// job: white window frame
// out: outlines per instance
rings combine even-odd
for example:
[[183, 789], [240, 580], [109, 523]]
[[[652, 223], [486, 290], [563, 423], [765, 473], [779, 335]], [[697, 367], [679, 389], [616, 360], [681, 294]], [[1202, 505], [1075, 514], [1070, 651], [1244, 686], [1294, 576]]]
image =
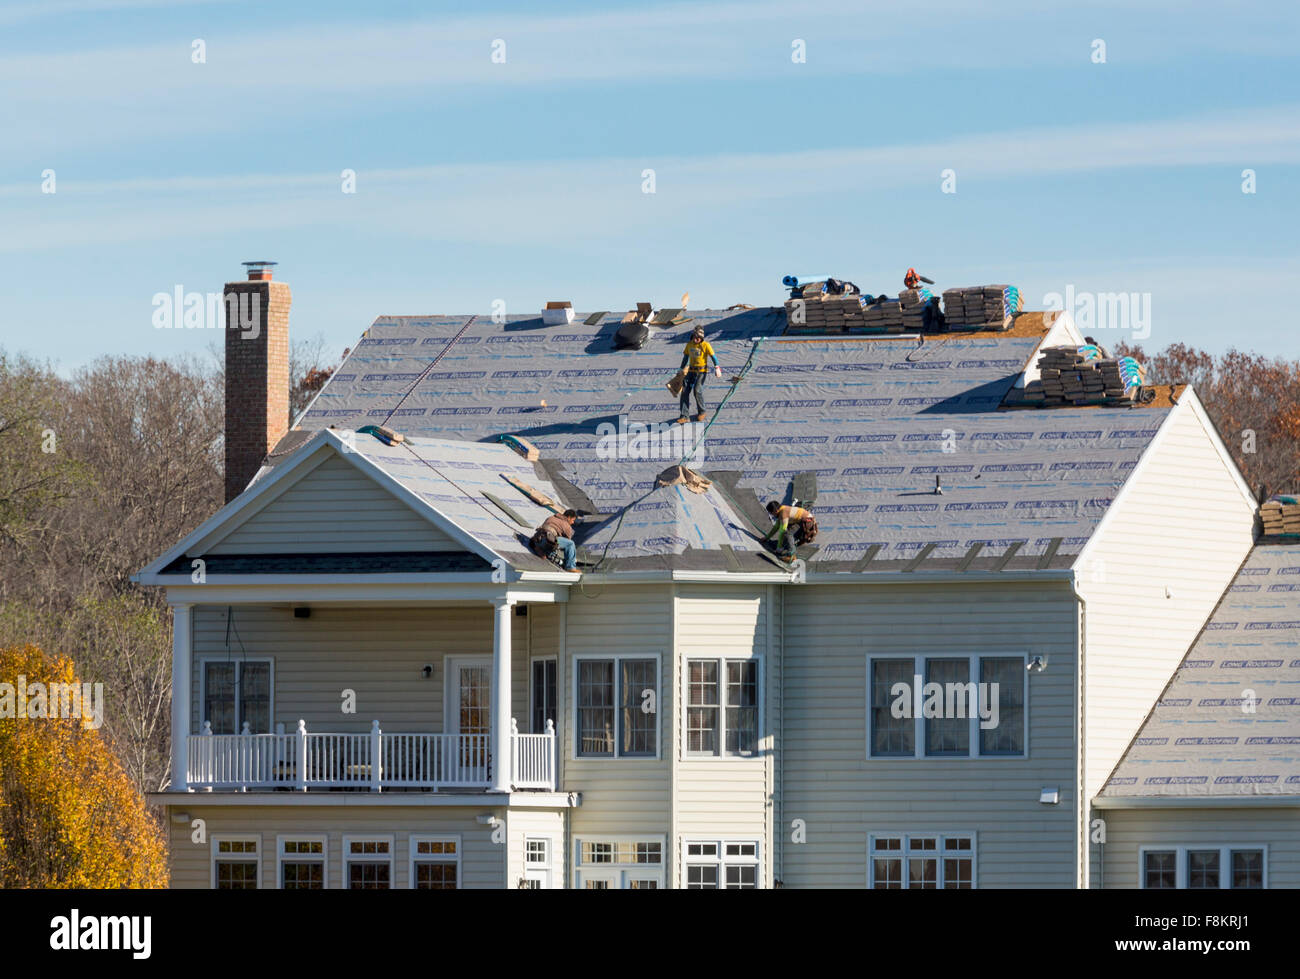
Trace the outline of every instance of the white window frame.
[[[554, 889], [556, 876], [555, 859], [558, 846], [558, 837], [547, 834], [526, 834], [523, 839], [522, 862], [522, 876], [525, 881], [537, 880], [540, 884], [540, 889]], [[545, 847], [545, 862], [529, 862], [529, 843], [543, 843]]]
[[1175, 889], [1188, 889], [1188, 851], [1219, 851], [1219, 890], [1253, 890], [1249, 888], [1235, 889], [1231, 887], [1231, 851], [1257, 851], [1262, 853], [1262, 889], [1269, 889], [1269, 846], [1264, 843], [1239, 843], [1235, 844], [1201, 843], [1156, 844], [1152, 843], [1139, 846], [1137, 873], [1137, 888], [1145, 891], [1145, 861], [1147, 852], [1175, 852]]
[[[681, 686], [677, 702], [680, 706], [682, 727], [680, 759], [698, 761], [763, 759], [762, 743], [764, 736], [765, 689], [763, 656], [759, 655], [737, 656], [713, 655], [683, 656], [681, 668]], [[714, 752], [699, 752], [689, 750], [688, 713], [691, 707], [689, 703], [690, 677], [690, 663], [696, 661], [710, 661], [719, 664], [719, 731], [718, 750]], [[726, 724], [726, 665], [732, 662], [754, 663], [756, 672], [756, 708], [755, 747], [753, 752], [746, 754], [730, 752], [726, 748], [727, 729]]]
[[[654, 880], [658, 889], [667, 887], [667, 864], [669, 856], [665, 837], [645, 834], [600, 834], [573, 838], [573, 849], [574, 887], [582, 890], [587, 880], [605, 880], [611, 884], [611, 889], [627, 889], [631, 878]], [[628, 843], [651, 843], [659, 845], [660, 860], [658, 864], [644, 863], [582, 863], [583, 844], [606, 844]]]
[[[570, 760], [585, 762], [611, 762], [618, 761], [628, 763], [661, 761], [663, 754], [663, 704], [662, 699], [663, 685], [662, 654], [658, 652], [622, 653], [613, 654], [589, 653], [574, 655], [571, 683], [572, 703], [570, 726], [572, 732]], [[655, 664], [655, 753], [651, 755], [622, 755], [618, 726], [620, 707], [618, 703], [618, 686], [621, 681], [619, 666], [622, 660], [653, 660]], [[579, 688], [581, 675], [580, 662], [593, 661], [613, 661], [615, 682], [615, 734], [613, 754], [581, 754], [579, 748], [581, 737], [581, 705], [579, 701]]]
[[[199, 694], [196, 715], [197, 733], [202, 733], [203, 723], [210, 719], [205, 716], [206, 712], [206, 666], [211, 663], [224, 664], [228, 663], [236, 666], [236, 676], [234, 688], [236, 718], [240, 715], [239, 701], [240, 693], [240, 675], [239, 671], [244, 663], [265, 663], [269, 665], [268, 686], [268, 716], [269, 730], [265, 732], [252, 732], [253, 734], [264, 733], [274, 733], [276, 729], [275, 698], [275, 661], [273, 657], [261, 656], [245, 656], [205, 655], [196, 659], [199, 676]], [[235, 735], [243, 732], [236, 729]]]
[[[762, 889], [764, 882], [762, 845], [761, 840], [754, 838], [696, 838], [683, 838], [681, 847], [682, 888], [688, 888], [689, 869], [693, 866], [715, 866], [717, 870], [718, 889], [749, 889], [745, 888], [727, 888], [726, 883], [726, 871], [729, 866], [753, 866], [755, 870], [755, 889]], [[726, 849], [728, 845], [754, 846], [754, 855], [727, 855]], [[689, 847], [711, 845], [717, 847], [715, 855], [689, 855]]]
[[[284, 877], [283, 872], [284, 864], [288, 862], [302, 863], [319, 862], [322, 866], [322, 889], [329, 889], [328, 876], [329, 855], [327, 834], [315, 833], [303, 833], [297, 834], [290, 833], [276, 835], [277, 889], [284, 889]], [[287, 854], [283, 846], [288, 842], [301, 842], [319, 842], [322, 848], [320, 856], [313, 854]]]
[[[907, 861], [909, 857], [933, 856], [937, 862], [936, 889], [944, 890], [943, 861], [945, 857], [969, 857], [971, 869], [970, 889], [978, 889], [978, 841], [977, 832], [968, 830], [958, 831], [945, 830], [917, 831], [898, 830], [872, 832], [867, 835], [866, 889], [875, 889], [874, 870], [874, 860], [878, 855], [887, 859], [896, 857], [902, 861], [902, 890], [909, 890], [907, 883]], [[889, 838], [901, 840], [901, 848], [896, 851], [891, 850], [876, 852], [876, 840]], [[943, 844], [945, 838], [955, 838], [970, 839], [970, 850], [946, 849]], [[931, 850], [913, 850], [910, 843], [913, 838], [937, 839], [936, 849]]]
[[397, 882], [395, 876], [395, 837], [391, 834], [352, 833], [343, 835], [342, 842], [340, 887], [346, 890], [350, 889], [349, 862], [381, 863], [384, 855], [376, 854], [355, 854], [355, 862], [351, 853], [351, 844], [355, 842], [386, 842], [388, 846], [387, 860], [389, 867], [389, 890], [397, 889]]
[[[217, 862], [233, 863], [238, 862], [255, 864], [256, 889], [262, 889], [263, 882], [262, 869], [263, 841], [260, 834], [238, 833], [234, 834], [215, 834], [210, 837], [210, 887], [215, 890], [217, 886]], [[218, 845], [223, 842], [252, 842], [256, 844], [256, 855], [240, 854], [220, 854]]]
[[[408, 889], [417, 889], [417, 879], [416, 868], [418, 863], [433, 863], [454, 864], [456, 868], [456, 889], [463, 889], [462, 848], [462, 837], [457, 834], [412, 834], [409, 838], [408, 871]], [[449, 859], [444, 855], [418, 854], [418, 844], [424, 842], [455, 843], [455, 856]]]
[[534, 713], [536, 709], [535, 696], [534, 676], [533, 672], [534, 664], [541, 662], [550, 662], [555, 664], [555, 686], [556, 702], [553, 706], [555, 715], [553, 719], [556, 731], [562, 731], [560, 716], [559, 703], [562, 693], [562, 689], [559, 666], [559, 658], [556, 654], [530, 657], [528, 661], [528, 684], [529, 688], [528, 721], [529, 732], [537, 734], [545, 733], [545, 730], [539, 731], [532, 731]]
[[[866, 655], [865, 678], [865, 758], [874, 762], [920, 761], [935, 762], [976, 760], [1000, 762], [1027, 760], [1031, 756], [1029, 739], [1030, 725], [1029, 653], [1023, 650], [1014, 651], [983, 650], [966, 653], [938, 650], [906, 654], [875, 653]], [[930, 659], [960, 659], [964, 657], [970, 661], [971, 682], [978, 683], [980, 659], [1018, 659], [1022, 662], [1023, 724], [1022, 738], [1023, 752], [1016, 754], [981, 754], [980, 749], [980, 720], [977, 712], [969, 718], [968, 753], [964, 755], [951, 753], [931, 755], [925, 751], [925, 726], [927, 719], [923, 717], [912, 717], [914, 750], [910, 755], [872, 754], [872, 684], [873, 664], [878, 661], [911, 661], [913, 665], [912, 678], [920, 674], [924, 683], [926, 661]]]

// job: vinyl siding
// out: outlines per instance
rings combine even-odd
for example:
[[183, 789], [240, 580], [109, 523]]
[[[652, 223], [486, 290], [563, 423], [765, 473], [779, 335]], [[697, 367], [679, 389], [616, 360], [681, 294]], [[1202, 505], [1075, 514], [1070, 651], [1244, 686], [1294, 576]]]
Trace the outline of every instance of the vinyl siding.
[[763, 886], [771, 886], [770, 835], [773, 732], [763, 710], [768, 698], [765, 675], [770, 591], [766, 586], [753, 587], [678, 585], [676, 601], [676, 654], [675, 673], [678, 703], [687, 704], [687, 660], [695, 658], [759, 659], [760, 709], [758, 754], [752, 758], [703, 758], [686, 754], [687, 732], [684, 708], [671, 714], [676, 752], [675, 855], [681, 854], [681, 843], [686, 839], [758, 840], [764, 863]]
[[[671, 718], [673, 690], [671, 679], [671, 593], [668, 586], [604, 586], [587, 594], [575, 587], [564, 609], [566, 646], [561, 690], [563, 790], [582, 792], [582, 805], [572, 811], [572, 835], [595, 839], [607, 834], [644, 834], [662, 839], [667, 833], [669, 818], [669, 749], [665, 742], [669, 735], [666, 720]], [[590, 654], [659, 657], [659, 757], [655, 759], [635, 758], [574, 758], [574, 657]]]
[[[261, 887], [271, 889], [277, 888], [277, 835], [325, 834], [327, 838], [327, 887], [339, 888], [343, 881], [343, 836], [348, 835], [394, 835], [393, 885], [397, 888], [410, 887], [410, 835], [459, 835], [461, 855], [460, 883], [465, 888], [500, 888], [505, 884], [506, 845], [492, 842], [492, 827], [478, 824], [475, 817], [488, 810], [483, 807], [363, 807], [298, 805], [279, 807], [204, 807], [197, 796], [194, 804], [183, 807], [191, 818], [206, 821], [207, 843], [192, 843], [190, 823], [178, 824], [170, 820], [171, 888], [209, 888], [212, 882], [212, 837], [231, 834], [258, 837], [261, 850]], [[505, 810], [494, 810], [499, 818]]]
[[1300, 888], [1300, 810], [1292, 809], [1243, 807], [1234, 809], [1096, 810], [1093, 817], [1105, 819], [1106, 843], [1101, 847], [1094, 846], [1094, 865], [1100, 864], [1100, 877], [1092, 880], [1092, 886], [1110, 888], [1140, 888], [1140, 848], [1156, 846], [1260, 844], [1267, 845], [1267, 882], [1269, 888]]
[[[865, 887], [868, 833], [972, 830], [976, 835], [977, 887], [1071, 887], [1076, 882], [1076, 757], [1075, 736], [1076, 604], [1067, 585], [1056, 583], [791, 586], [785, 589], [783, 644], [784, 694], [783, 813], [783, 885], [794, 887]], [[930, 652], [1043, 654], [1049, 668], [1028, 678], [1029, 737], [1027, 759], [867, 759], [867, 655]], [[1043, 786], [1059, 787], [1061, 803], [1051, 807], [1038, 802]], [[806, 825], [806, 843], [793, 843], [787, 834], [795, 818]]]
[[207, 549], [205, 553], [222, 554], [412, 551], [465, 551], [464, 547], [341, 457], [332, 455]]
[[564, 888], [565, 851], [564, 815], [561, 811], [511, 809], [506, 814], [509, 847], [507, 882], [509, 887], [518, 887], [527, 866], [525, 859], [525, 840], [531, 837], [545, 838], [549, 841], [550, 853], [551, 889]]
[[[227, 645], [227, 607], [196, 606], [193, 613], [194, 653], [191, 712], [193, 734], [201, 731], [200, 685], [203, 659], [271, 658], [274, 663], [273, 724], [283, 723], [286, 733], [296, 730], [298, 718], [306, 721], [308, 731], [366, 732], [376, 718], [386, 732], [440, 732], [444, 727], [444, 690], [453, 657], [468, 656], [491, 658], [493, 645], [493, 609], [484, 605], [453, 608], [344, 608], [325, 605], [313, 606], [310, 618], [295, 619], [289, 606], [235, 606]], [[559, 611], [546, 606], [530, 606], [529, 616], [512, 616], [512, 714], [523, 733], [529, 729], [529, 623], [534, 615], [550, 623], [549, 651], [554, 651], [554, 627]], [[342, 690], [356, 692], [356, 714], [341, 713]], [[420, 674], [425, 664], [434, 665], [434, 676], [426, 680]]]
[[1079, 587], [1087, 602], [1087, 641], [1085, 667], [1085, 796], [1091, 799], [1103, 785], [1221, 597], [1252, 544], [1254, 506], [1242, 496], [1237, 483], [1190, 404], [1185, 402], [1169, 415], [1163, 431], [1079, 563]]

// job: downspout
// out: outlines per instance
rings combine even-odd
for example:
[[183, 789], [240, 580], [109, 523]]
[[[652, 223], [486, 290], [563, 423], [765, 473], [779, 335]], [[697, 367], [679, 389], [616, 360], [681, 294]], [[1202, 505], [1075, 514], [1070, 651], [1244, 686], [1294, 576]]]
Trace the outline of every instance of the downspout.
[[1087, 777], [1086, 757], [1085, 688], [1085, 674], [1087, 643], [1087, 601], [1078, 588], [1077, 574], [1070, 578], [1073, 595], [1078, 604], [1078, 613], [1076, 621], [1078, 657], [1076, 669], [1076, 735], [1078, 746], [1076, 788], [1076, 803], [1078, 807], [1078, 821], [1077, 834], [1079, 853], [1076, 870], [1077, 885], [1081, 889], [1086, 889], [1090, 882], [1090, 864], [1089, 801], [1085, 798]]
[[[785, 827], [783, 790], [784, 708], [785, 667], [783, 638], [785, 630], [784, 599], [785, 588], [769, 584], [768, 645], [769, 664], [771, 668], [780, 668], [776, 671], [781, 681], [773, 686], [777, 709], [777, 724], [776, 739], [773, 749], [774, 814], [773, 827], [774, 858], [773, 883], [778, 880], [784, 882]], [[774, 607], [779, 607], [780, 629], [778, 634], [773, 617]], [[778, 656], [776, 644], [777, 637], [780, 637], [780, 652]], [[778, 595], [776, 602], [771, 600]]]

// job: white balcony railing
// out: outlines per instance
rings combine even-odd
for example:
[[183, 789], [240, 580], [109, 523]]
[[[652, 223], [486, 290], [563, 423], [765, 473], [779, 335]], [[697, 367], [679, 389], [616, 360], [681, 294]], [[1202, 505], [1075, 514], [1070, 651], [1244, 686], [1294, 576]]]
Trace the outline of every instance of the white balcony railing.
[[[209, 721], [204, 723], [204, 733], [188, 737], [188, 787], [192, 789], [365, 789], [404, 788], [434, 790], [446, 788], [485, 788], [490, 784], [493, 755], [488, 734], [383, 733], [375, 720], [369, 733], [308, 733], [302, 720], [294, 734], [248, 734], [230, 735], [212, 735]], [[556, 783], [556, 739], [553, 725], [549, 721], [545, 735], [511, 735], [512, 787], [554, 790]]]

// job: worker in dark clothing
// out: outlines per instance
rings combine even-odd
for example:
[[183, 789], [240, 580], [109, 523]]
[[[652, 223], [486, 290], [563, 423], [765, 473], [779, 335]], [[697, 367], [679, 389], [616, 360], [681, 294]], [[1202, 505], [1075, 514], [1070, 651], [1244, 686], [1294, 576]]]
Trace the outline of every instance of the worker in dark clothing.
[[707, 361], [712, 360], [716, 376], [721, 377], [721, 370], [713, 348], [707, 341], [702, 327], [695, 327], [684, 351], [680, 369], [686, 373], [680, 396], [680, 414], [677, 424], [685, 424], [688, 419], [690, 397], [693, 392], [696, 410], [695, 421], [701, 422], [707, 419], [703, 397], [703, 388], [707, 373]]
[[763, 538], [766, 542], [773, 534], [777, 535], [776, 545], [777, 553], [787, 560], [793, 560], [796, 544], [809, 543], [817, 536], [817, 526], [816, 521], [810, 510], [796, 505], [785, 506], [776, 501], [767, 503], [766, 509], [774, 521], [773, 526]]
[[576, 567], [576, 546], [573, 540], [573, 528], [579, 518], [576, 510], [568, 509], [562, 514], [552, 514], [538, 527], [529, 543], [535, 553], [549, 560], [557, 549], [561, 552], [563, 570], [579, 574]]

